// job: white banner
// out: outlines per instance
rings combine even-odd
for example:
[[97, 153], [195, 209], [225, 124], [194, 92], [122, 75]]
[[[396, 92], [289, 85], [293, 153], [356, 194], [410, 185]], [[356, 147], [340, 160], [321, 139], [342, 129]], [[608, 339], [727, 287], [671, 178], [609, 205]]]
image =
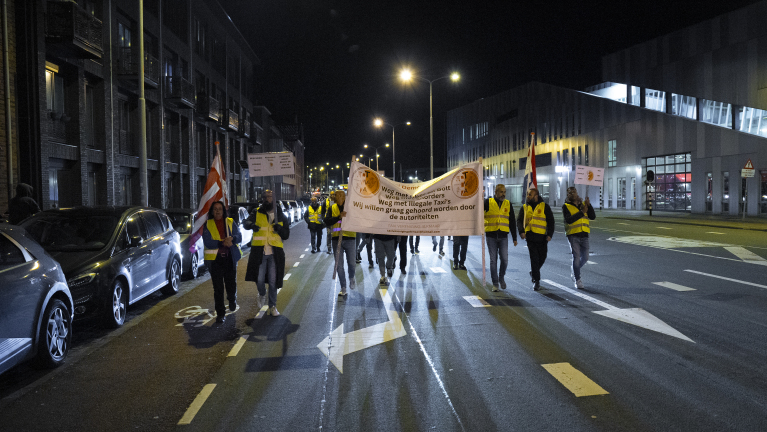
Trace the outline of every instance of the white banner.
[[255, 177], [281, 175], [291, 175], [295, 173], [294, 165], [294, 158], [292, 152], [279, 152], [275, 153], [248, 154], [247, 159], [249, 170], [249, 177]]
[[342, 220], [342, 228], [349, 231], [389, 235], [439, 236], [450, 235], [465, 236], [482, 234], [484, 230], [484, 216], [482, 186], [482, 165], [478, 162], [464, 165], [438, 178], [425, 182], [412, 184], [395, 182], [377, 174], [374, 170], [358, 162], [352, 162], [350, 172], [350, 181], [344, 209], [348, 215]]
[[580, 184], [597, 186], [602, 187], [603, 185], [603, 178], [604, 168], [598, 168], [580, 165], [576, 165], [576, 172], [575, 177], [574, 184]]

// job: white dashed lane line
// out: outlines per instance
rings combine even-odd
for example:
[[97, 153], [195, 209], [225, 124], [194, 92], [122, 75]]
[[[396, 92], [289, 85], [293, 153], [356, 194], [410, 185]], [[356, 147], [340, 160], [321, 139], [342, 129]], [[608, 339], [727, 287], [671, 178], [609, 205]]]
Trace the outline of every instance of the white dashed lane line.
[[302, 254], [298, 257], [301, 259], [305, 257], [305, 254]]
[[657, 285], [674, 290], [679, 291], [694, 291], [695, 289], [680, 285], [671, 282], [667, 282], [663, 281], [665, 282], [651, 282], [656, 285]]
[[301, 263], [299, 262], [297, 262], [295, 263], [294, 263], [293, 267], [299, 267], [297, 266]]

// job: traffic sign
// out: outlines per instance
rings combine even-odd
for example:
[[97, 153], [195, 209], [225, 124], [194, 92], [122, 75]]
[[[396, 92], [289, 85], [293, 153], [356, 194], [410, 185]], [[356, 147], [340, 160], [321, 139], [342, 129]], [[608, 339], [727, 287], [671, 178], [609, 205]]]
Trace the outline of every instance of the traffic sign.
[[741, 176], [744, 178], [749, 178], [754, 177], [755, 171], [751, 160], [749, 158], [744, 167], [741, 171]]

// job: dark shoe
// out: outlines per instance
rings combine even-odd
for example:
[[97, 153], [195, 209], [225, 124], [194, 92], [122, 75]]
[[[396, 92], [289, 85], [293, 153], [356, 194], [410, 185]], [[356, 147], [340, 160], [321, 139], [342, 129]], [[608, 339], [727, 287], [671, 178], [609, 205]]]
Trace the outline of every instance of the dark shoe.
[[505, 281], [506, 280], [501, 280], [499, 281], [500, 283], [500, 288], [504, 290], [507, 288]]
[[492, 292], [500, 292], [499, 287], [497, 282], [493, 282], [492, 285]]
[[433, 247], [433, 251], [436, 251], [437, 249], [437, 244], [434, 244]]
[[224, 314], [221, 314], [216, 317], [215, 323], [218, 324], [222, 324], [224, 323], [226, 318]]
[[460, 270], [467, 270], [466, 266], [462, 263], [460, 263], [458, 267], [459, 267]]
[[535, 283], [535, 279], [532, 278], [532, 271], [530, 271], [529, 274], [531, 278], [531, 282]]
[[444, 256], [445, 254], [446, 253], [442, 250], [440, 250], [439, 253], [440, 256]]
[[332, 252], [333, 251], [329, 250], [328, 249], [327, 254], [332, 254]]
[[417, 247], [415, 250], [415, 254], [419, 254], [420, 252]]
[[393, 269], [387, 269], [387, 275], [390, 279], [393, 275]]
[[538, 281], [534, 281], [533, 290], [536, 291], [540, 290], [540, 282]]
[[459, 265], [455, 262], [454, 261], [452, 268], [454, 270], [459, 270]]
[[406, 275], [407, 273], [406, 269], [401, 269], [401, 273], [402, 275]]
[[236, 301], [231, 301], [229, 304], [229, 310], [232, 312], [236, 311], [237, 305]]
[[415, 254], [415, 252], [412, 248], [410, 251], [411, 254]]
[[358, 264], [362, 262], [361, 257], [359, 254], [356, 257], [356, 263], [358, 263]]
[[316, 253], [317, 251], [313, 248], [311, 251], [312, 254]]
[[374, 264], [371, 260], [371, 262], [369, 262], [369, 269], [373, 269], [374, 268]]

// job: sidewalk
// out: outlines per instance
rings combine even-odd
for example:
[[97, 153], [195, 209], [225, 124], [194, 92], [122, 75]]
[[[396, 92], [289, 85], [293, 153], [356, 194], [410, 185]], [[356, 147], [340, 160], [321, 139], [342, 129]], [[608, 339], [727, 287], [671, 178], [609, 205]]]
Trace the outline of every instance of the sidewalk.
[[760, 217], [746, 216], [744, 221], [742, 216], [699, 214], [695, 214], [684, 212], [653, 211], [653, 215], [649, 217], [649, 212], [645, 210], [629, 210], [605, 209], [601, 210], [595, 208], [597, 219], [601, 218], [668, 223], [673, 224], [695, 225], [759, 231], [767, 231], [767, 217]]

